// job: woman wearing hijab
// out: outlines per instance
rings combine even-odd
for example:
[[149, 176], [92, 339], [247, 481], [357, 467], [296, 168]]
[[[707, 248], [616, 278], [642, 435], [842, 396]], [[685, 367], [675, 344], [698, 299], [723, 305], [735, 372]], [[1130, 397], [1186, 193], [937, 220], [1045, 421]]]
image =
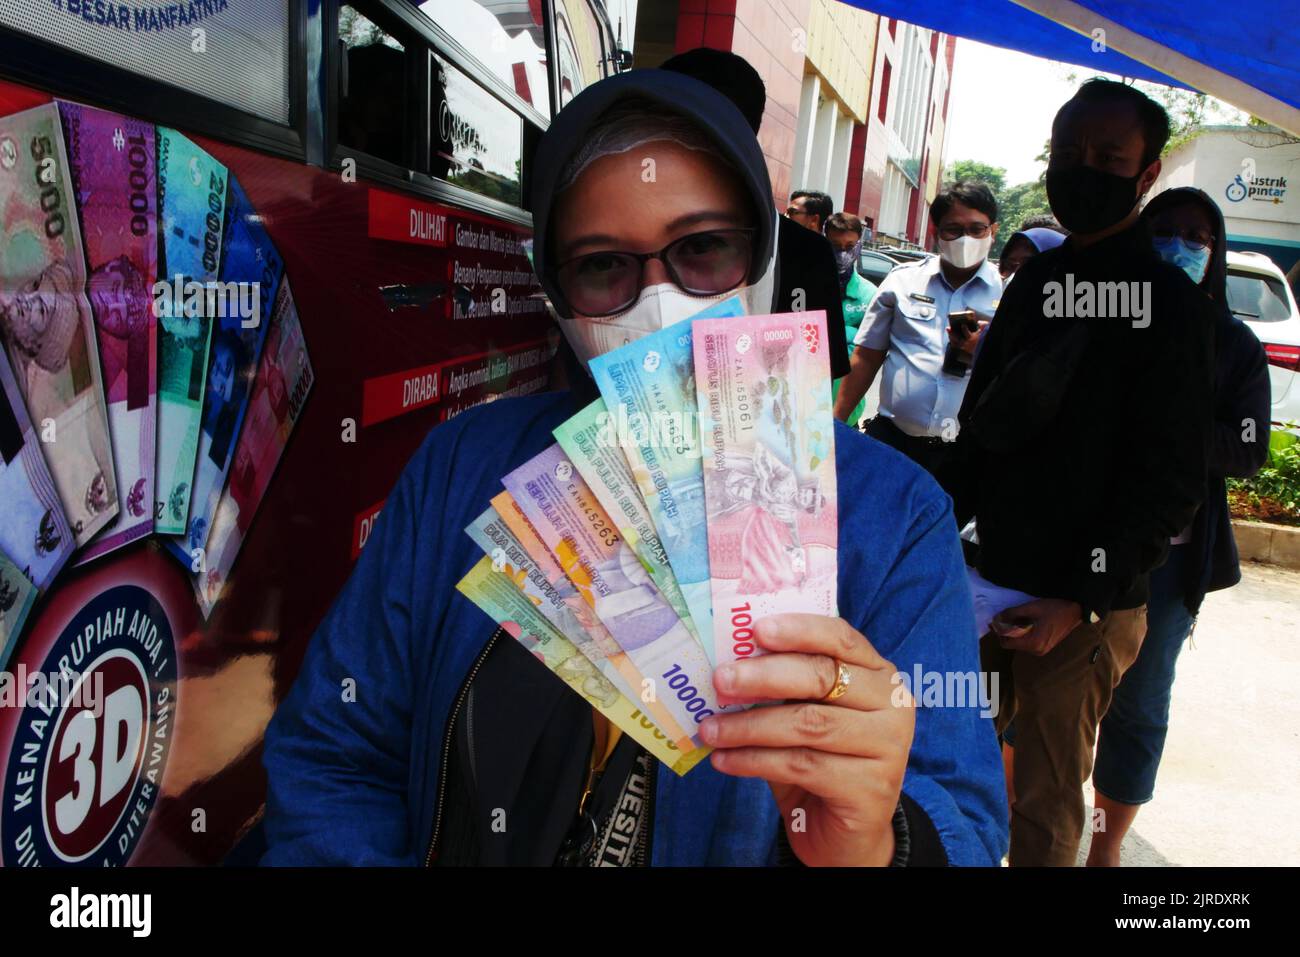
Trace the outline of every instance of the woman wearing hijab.
[[[840, 618], [806, 615], [771, 616], [755, 626], [766, 655], [715, 669], [716, 691], [723, 700], [785, 702], [705, 719], [700, 732], [714, 754], [682, 778], [661, 767], [454, 589], [481, 554], [462, 530], [500, 489], [500, 477], [552, 444], [551, 430], [596, 397], [595, 389], [575, 362], [573, 391], [506, 399], [470, 410], [434, 430], [402, 474], [349, 581], [311, 642], [297, 682], [268, 728], [264, 758], [269, 777], [266, 862], [276, 864], [531, 864], [535, 865], [996, 864], [1007, 846], [1006, 809], [993, 729], [976, 701], [914, 710], [898, 673], [979, 674], [972, 617], [948, 501], [926, 474], [889, 450], [837, 425]], [[772, 309], [775, 219], [764, 158], [741, 113], [723, 96], [689, 76], [638, 69], [591, 85], [561, 110], [539, 145], [533, 169], [534, 263], [574, 355], [581, 362], [701, 311], [717, 299], [739, 294], [752, 314]]]
[[1045, 227], [1023, 228], [1011, 236], [1004, 246], [998, 261], [999, 272], [1005, 285], [1027, 260], [1040, 253], [1058, 246], [1064, 242], [1066, 236], [1060, 231]]
[[1224, 217], [1215, 202], [1200, 189], [1185, 187], [1167, 190], [1151, 200], [1143, 211], [1159, 255], [1183, 269], [1220, 308], [1215, 330], [1215, 421], [1210, 442], [1209, 473], [1205, 498], [1190, 527], [1172, 541], [1167, 562], [1151, 573], [1147, 633], [1136, 661], [1124, 675], [1100, 726], [1093, 776], [1097, 809], [1105, 813], [1105, 827], [1093, 835], [1087, 863], [1091, 866], [1118, 866], [1121, 844], [1141, 805], [1151, 800], [1168, 727], [1171, 693], [1177, 657], [1194, 624], [1205, 593], [1234, 586], [1241, 577], [1226, 495], [1226, 477], [1246, 478], [1255, 474], [1267, 459], [1271, 398], [1266, 353], [1254, 333], [1228, 309], [1226, 286], [1226, 241]]

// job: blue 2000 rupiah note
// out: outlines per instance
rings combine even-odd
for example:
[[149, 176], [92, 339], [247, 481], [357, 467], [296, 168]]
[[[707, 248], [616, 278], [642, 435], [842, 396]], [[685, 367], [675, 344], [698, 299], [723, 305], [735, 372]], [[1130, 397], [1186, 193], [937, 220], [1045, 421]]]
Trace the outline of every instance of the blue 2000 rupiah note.
[[[176, 298], [162, 297], [154, 300], [158, 313], [158, 402], [155, 531], [164, 534], [182, 534], [186, 528], [198, 445], [212, 327], [202, 295], [182, 300], [180, 289]], [[157, 127], [158, 208], [160, 212], [159, 281], [175, 284], [215, 282], [219, 273], [227, 196], [227, 168], [176, 130]]]

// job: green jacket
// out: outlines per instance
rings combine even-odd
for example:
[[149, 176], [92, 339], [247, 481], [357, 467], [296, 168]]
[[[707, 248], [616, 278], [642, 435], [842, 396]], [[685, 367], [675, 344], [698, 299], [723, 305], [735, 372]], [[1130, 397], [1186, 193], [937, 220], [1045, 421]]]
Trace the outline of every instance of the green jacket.
[[[843, 295], [843, 310], [847, 347], [850, 358], [855, 348], [854, 341], [864, 316], [877, 291], [877, 286], [861, 276], [855, 270], [851, 275]], [[850, 426], [856, 426], [865, 409], [865, 397], [857, 406], [848, 420]], [[839, 381], [833, 385], [833, 392], [838, 395]]]

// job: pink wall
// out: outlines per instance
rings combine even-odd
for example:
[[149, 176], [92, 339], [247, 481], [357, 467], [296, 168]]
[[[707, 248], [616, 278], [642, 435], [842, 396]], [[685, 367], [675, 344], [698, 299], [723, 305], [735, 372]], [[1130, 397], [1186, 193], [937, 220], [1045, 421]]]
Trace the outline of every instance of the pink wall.
[[675, 52], [681, 52], [700, 46], [729, 50], [746, 59], [758, 72], [766, 84], [767, 103], [758, 139], [767, 158], [773, 189], [773, 199], [781, 211], [785, 209], [790, 189], [802, 76], [804, 53], [796, 47], [797, 30], [805, 29], [809, 13], [809, 0], [680, 0]]

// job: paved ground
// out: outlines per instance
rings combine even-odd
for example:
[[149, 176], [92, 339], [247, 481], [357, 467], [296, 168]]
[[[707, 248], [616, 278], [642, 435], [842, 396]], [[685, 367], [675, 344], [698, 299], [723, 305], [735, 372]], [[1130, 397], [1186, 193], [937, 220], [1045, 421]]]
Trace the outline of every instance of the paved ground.
[[[1143, 808], [1122, 849], [1122, 863], [1131, 866], [1243, 866], [1300, 864], [1300, 572], [1247, 563], [1239, 586], [1207, 596], [1190, 646], [1180, 656], [1173, 696], [1171, 724], [1154, 800]], [[1086, 856], [1086, 838], [1080, 861]]]

